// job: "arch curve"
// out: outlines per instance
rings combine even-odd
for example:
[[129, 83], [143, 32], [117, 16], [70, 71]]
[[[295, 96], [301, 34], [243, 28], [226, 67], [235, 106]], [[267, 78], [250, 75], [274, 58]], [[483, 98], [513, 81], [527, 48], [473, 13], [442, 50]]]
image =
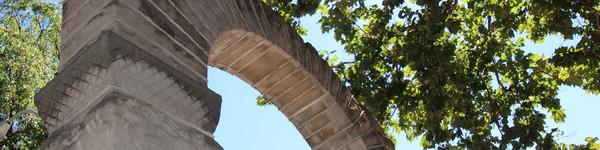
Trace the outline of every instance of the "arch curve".
[[[373, 118], [363, 110], [345, 87], [311, 45], [303, 42], [302, 38], [274, 12], [257, 0], [66, 0], [63, 6], [62, 49], [58, 76], [36, 95], [36, 104], [53, 138], [45, 142], [47, 148], [65, 148], [58, 141], [69, 139], [73, 141], [95, 141], [78, 135], [82, 124], [86, 127], [101, 118], [90, 119], [92, 114], [106, 111], [95, 111], [107, 109], [106, 102], [120, 103], [156, 110], [156, 114], [181, 123], [176, 126], [188, 127], [203, 134], [197, 138], [209, 138], [205, 144], [216, 145], [211, 137], [218, 122], [220, 106], [220, 97], [206, 87], [207, 66], [211, 65], [238, 76], [270, 99], [300, 132], [313, 149], [393, 149], [393, 145]], [[140, 115], [135, 109], [122, 109], [128, 113]], [[151, 118], [144, 123], [161, 125]], [[74, 133], [65, 135], [57, 132]], [[162, 127], [166, 130], [174, 127]]]
[[[299, 59], [292, 56], [280, 47], [257, 34], [241, 30], [230, 30], [218, 37], [210, 52], [209, 59], [209, 65], [219, 68], [240, 78], [256, 89], [269, 99], [292, 123], [304, 137], [312, 148], [316, 149], [334, 147], [361, 147], [365, 148], [380, 144], [375, 135], [382, 132], [358, 106], [352, 97], [346, 90], [328, 66], [313, 49], [308, 49], [304, 55], [313, 55], [311, 56], [303, 56], [309, 64], [302, 64]], [[311, 73], [307, 68], [316, 68]], [[329, 77], [331, 78], [319, 78], [319, 76]]]

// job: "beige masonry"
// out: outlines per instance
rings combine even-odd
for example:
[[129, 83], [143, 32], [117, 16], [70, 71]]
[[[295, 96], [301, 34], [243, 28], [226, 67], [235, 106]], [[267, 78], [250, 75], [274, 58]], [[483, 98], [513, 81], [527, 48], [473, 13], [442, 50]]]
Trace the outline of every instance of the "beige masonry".
[[207, 66], [214, 66], [239, 77], [269, 98], [294, 125], [313, 149], [394, 149], [393, 145], [373, 118], [360, 107], [349, 92], [310, 44], [304, 43], [294, 30], [268, 7], [256, 0], [65, 0], [63, 10], [62, 51], [60, 57], [59, 74], [36, 95], [36, 105], [51, 134], [42, 147], [46, 149], [223, 149], [212, 137], [218, 123], [221, 100], [220, 96], [206, 87]]

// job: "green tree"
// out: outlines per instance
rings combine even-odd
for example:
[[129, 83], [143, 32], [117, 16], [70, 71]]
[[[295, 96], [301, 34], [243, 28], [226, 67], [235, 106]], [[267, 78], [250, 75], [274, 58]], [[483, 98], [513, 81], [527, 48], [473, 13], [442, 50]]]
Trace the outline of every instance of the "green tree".
[[596, 143], [598, 142], [598, 138], [596, 137], [589, 137], [585, 139], [586, 143], [586, 144], [577, 145], [575, 144], [564, 144], [563, 142], [561, 149], [581, 150], [596, 150], [600, 149], [600, 143]]
[[[0, 0], [0, 109], [0, 117], [6, 119], [13, 117], [18, 112], [27, 109], [31, 109], [35, 110], [33, 99], [34, 94], [48, 81], [53, 77], [58, 62], [57, 57], [60, 39], [59, 35], [60, 31], [60, 15], [59, 8], [56, 4], [45, 2], [38, 0]], [[31, 116], [29, 117], [21, 117], [12, 123], [12, 127], [7, 134], [7, 138], [0, 141], [0, 149], [38, 149], [41, 143], [47, 136], [43, 123], [39, 118]]]
[[[558, 88], [562, 85], [577, 86], [596, 94], [600, 94], [600, 0], [410, 0], [382, 0], [378, 1], [348, 0], [262, 0], [298, 29], [299, 17], [320, 12], [322, 16], [320, 20], [322, 32], [334, 32], [334, 38], [345, 47], [345, 51], [354, 56], [354, 63], [333, 65], [341, 79], [349, 84], [351, 92], [378, 120], [388, 132], [404, 132], [409, 140], [422, 136], [421, 145], [427, 148], [518, 149], [533, 147], [543, 149], [561, 148], [554, 139], [561, 133], [557, 129], [547, 127], [546, 118], [550, 118], [559, 123], [564, 122], [566, 117], [557, 97]], [[558, 35], [566, 39], [582, 37], [578, 45], [545, 50], [555, 52], [549, 57], [538, 54], [526, 53], [523, 49], [525, 39], [541, 43], [547, 35]], [[259, 98], [260, 102], [264, 104], [264, 98]]]

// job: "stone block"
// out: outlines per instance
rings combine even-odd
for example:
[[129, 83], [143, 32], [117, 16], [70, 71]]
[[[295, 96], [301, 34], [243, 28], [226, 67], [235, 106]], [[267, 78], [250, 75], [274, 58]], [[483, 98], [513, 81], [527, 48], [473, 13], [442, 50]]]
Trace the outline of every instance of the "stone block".
[[46, 149], [130, 149], [135, 150], [158, 149], [223, 149], [209, 135], [179, 120], [175, 117], [165, 113], [152, 105], [142, 100], [116, 92], [112, 92], [106, 94], [92, 106], [88, 108], [71, 121], [51, 134], [41, 148]]

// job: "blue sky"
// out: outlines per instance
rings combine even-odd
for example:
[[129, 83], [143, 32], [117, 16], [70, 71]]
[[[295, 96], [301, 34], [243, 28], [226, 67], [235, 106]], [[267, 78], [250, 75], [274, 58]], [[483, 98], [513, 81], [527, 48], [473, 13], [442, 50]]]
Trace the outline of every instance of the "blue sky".
[[[209, 87], [222, 96], [222, 109], [220, 122], [215, 135], [216, 140], [226, 149], [236, 150], [240, 149], [249, 150], [302, 150], [311, 149], [300, 134], [281, 112], [272, 106], [262, 107], [257, 106], [255, 98], [260, 94], [246, 83], [236, 77], [215, 68], [211, 68], [208, 73]], [[560, 137], [560, 141], [568, 143], [584, 143], [584, 138], [591, 136], [600, 136], [600, 121], [597, 116], [600, 112], [600, 96], [585, 93], [585, 91], [579, 88], [569, 87], [564, 86], [560, 88], [559, 96], [562, 100], [562, 106], [566, 110], [567, 116], [566, 122], [561, 124], [550, 123], [548, 127], [559, 127], [566, 134]], [[302, 26], [308, 29], [308, 35], [303, 37], [306, 42], [310, 42], [317, 50], [332, 50], [343, 51], [343, 47], [334, 40], [332, 34], [324, 33], [320, 32], [317, 15], [316, 16], [305, 17], [301, 20]], [[553, 49], [562, 45], [566, 46], [576, 44], [578, 39], [572, 40], [563, 40], [559, 37], [555, 36], [551, 36], [542, 43], [536, 44], [530, 41], [526, 42], [525, 50], [529, 52], [541, 53], [548, 57], [553, 53]], [[411, 143], [404, 138], [404, 135], [398, 135], [396, 149], [421, 149], [419, 145], [419, 140], [416, 140]], [[344, 59], [350, 59], [347, 55], [341, 57]]]

